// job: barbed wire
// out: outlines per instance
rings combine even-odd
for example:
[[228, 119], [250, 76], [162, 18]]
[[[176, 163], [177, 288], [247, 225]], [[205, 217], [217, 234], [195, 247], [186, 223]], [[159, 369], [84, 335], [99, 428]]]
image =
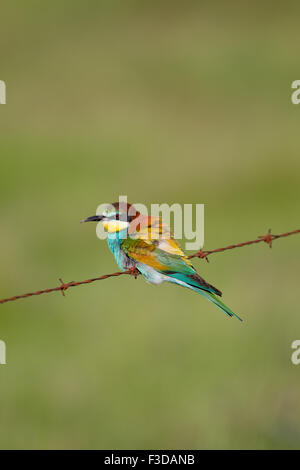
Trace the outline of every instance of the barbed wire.
[[300, 229], [295, 230], [277, 235], [271, 233], [271, 229], [269, 229], [267, 234], [263, 236], [260, 236], [256, 239], [236, 244], [229, 245], [225, 247], [212, 250], [208, 251], [204, 251], [200, 250], [197, 252], [189, 256], [188, 258], [192, 258], [196, 257], [201, 258], [205, 258], [208, 262], [208, 256], [215, 253], [226, 251], [231, 249], [243, 247], [262, 242], [264, 242], [268, 244], [271, 249], [272, 243], [275, 239], [287, 237], [295, 234], [300, 233]]
[[[72, 281], [65, 284], [60, 277], [59, 280], [61, 284], [55, 287], [37, 291], [2, 299], [0, 300], [0, 304], [34, 296], [57, 291], [61, 291], [62, 295], [64, 296], [67, 289], [81, 285], [88, 284], [99, 280], [103, 280], [111, 277], [115, 277], [123, 275], [131, 275], [136, 278], [140, 273], [135, 267], [124, 271], [107, 274], [81, 281]], [[209, 261], [208, 258], [211, 254], [222, 252], [236, 248], [239, 248], [263, 242], [267, 243], [271, 249], [272, 245], [272, 242], [277, 239], [287, 237], [295, 234], [300, 233], [300, 229], [295, 230], [277, 235], [271, 233], [271, 229], [269, 229], [268, 233], [253, 240], [230, 245], [226, 246], [226, 247], [203, 251], [202, 249], [187, 257], [190, 259], [197, 257]]]

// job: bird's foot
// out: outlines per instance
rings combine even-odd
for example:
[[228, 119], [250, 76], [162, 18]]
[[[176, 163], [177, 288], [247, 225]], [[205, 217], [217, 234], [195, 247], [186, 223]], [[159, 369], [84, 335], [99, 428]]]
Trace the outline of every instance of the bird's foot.
[[137, 277], [140, 273], [135, 266], [129, 269], [129, 274], [135, 277], [136, 280], [137, 278]]

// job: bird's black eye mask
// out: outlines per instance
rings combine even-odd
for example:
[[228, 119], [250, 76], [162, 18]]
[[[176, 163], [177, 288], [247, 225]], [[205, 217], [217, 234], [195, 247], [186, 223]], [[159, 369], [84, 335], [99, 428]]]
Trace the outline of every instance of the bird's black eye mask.
[[122, 221], [130, 223], [132, 220], [136, 218], [138, 214], [132, 215], [131, 215], [124, 213], [121, 214], [117, 213], [113, 213], [115, 214], [101, 215], [97, 215], [89, 217], [88, 218], [81, 221], [82, 222], [91, 222], [110, 221], [115, 220]]
[[137, 216], [135, 215], [131, 215], [123, 213], [120, 214], [118, 213], [114, 214], [112, 214], [108, 216], [105, 216], [105, 220], [117, 220], [127, 222], [131, 223], [130, 222]]

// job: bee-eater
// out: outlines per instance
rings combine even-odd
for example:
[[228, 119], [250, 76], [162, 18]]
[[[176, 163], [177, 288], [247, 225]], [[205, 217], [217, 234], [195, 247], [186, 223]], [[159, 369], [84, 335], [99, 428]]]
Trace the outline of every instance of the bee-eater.
[[111, 204], [101, 215], [96, 215], [81, 221], [88, 222], [92, 221], [101, 222], [107, 232], [107, 243], [121, 270], [126, 270], [130, 268], [136, 268], [149, 283], [158, 284], [165, 282], [171, 282], [188, 288], [202, 295], [231, 317], [234, 316], [242, 321], [240, 317], [233, 312], [217, 297], [223, 295], [219, 290], [204, 280], [196, 271], [191, 262], [181, 249], [179, 243], [174, 238], [170, 230], [159, 217], [150, 217], [141, 215], [132, 205], [121, 202]]

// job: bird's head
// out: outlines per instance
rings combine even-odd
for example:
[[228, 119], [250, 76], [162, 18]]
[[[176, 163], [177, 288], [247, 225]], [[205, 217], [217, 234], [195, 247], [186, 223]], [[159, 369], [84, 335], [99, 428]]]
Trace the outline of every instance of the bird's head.
[[121, 202], [117, 202], [107, 206], [102, 214], [89, 217], [86, 219], [82, 220], [82, 222], [102, 222], [105, 230], [110, 233], [115, 233], [123, 230], [129, 227], [130, 222], [141, 214], [136, 210], [134, 206], [127, 203]]

